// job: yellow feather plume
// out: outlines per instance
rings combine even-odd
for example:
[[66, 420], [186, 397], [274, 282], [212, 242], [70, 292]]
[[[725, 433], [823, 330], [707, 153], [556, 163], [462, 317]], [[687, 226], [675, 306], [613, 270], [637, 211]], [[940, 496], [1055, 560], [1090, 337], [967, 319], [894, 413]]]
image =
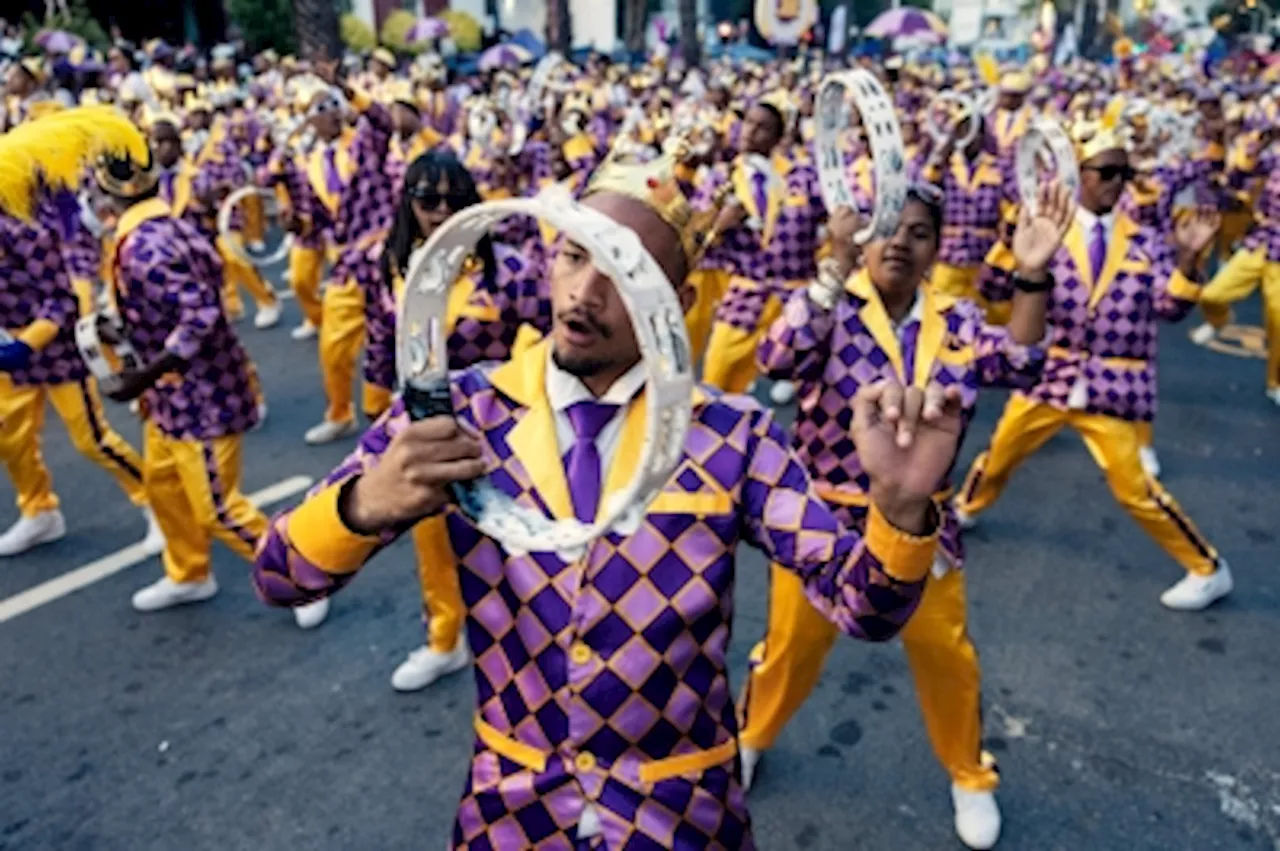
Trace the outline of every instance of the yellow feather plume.
[[0, 137], [0, 211], [26, 219], [31, 217], [34, 206], [34, 196], [38, 186], [77, 187], [89, 166], [101, 156], [112, 155], [142, 163], [150, 162], [150, 153], [146, 139], [129, 118], [112, 106], [86, 106], [57, 112], [35, 120], [28, 121]]
[[999, 65], [995, 58], [990, 54], [985, 53], [976, 57], [975, 64], [982, 80], [989, 86], [995, 86], [999, 84], [1000, 78], [1000, 70]]
[[1116, 95], [1108, 104], [1101, 117], [1100, 122], [1103, 128], [1110, 129], [1115, 129], [1119, 126], [1121, 117], [1124, 111], [1126, 104], [1126, 99], [1121, 95]]

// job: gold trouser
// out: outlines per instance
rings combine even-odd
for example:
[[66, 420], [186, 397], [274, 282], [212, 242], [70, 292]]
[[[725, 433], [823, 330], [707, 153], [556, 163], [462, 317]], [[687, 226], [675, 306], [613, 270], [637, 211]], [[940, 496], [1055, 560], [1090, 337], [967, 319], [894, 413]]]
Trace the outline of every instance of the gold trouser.
[[181, 440], [168, 436], [148, 420], [144, 426], [144, 460], [146, 489], [157, 520], [166, 538], [163, 562], [166, 574], [172, 581], [180, 583], [203, 581], [209, 577], [212, 540], [216, 538], [246, 561], [253, 561], [256, 543], [267, 529], [268, 519], [240, 490], [242, 459], [242, 437], [237, 435], [205, 440]]
[[754, 329], [749, 330], [721, 321], [713, 321], [703, 364], [703, 382], [729, 393], [745, 393], [758, 375], [757, 352], [760, 341], [773, 323], [782, 314], [783, 300], [775, 293], [768, 296]]
[[261, 241], [265, 238], [266, 230], [265, 205], [262, 196], [255, 194], [245, 199], [242, 203], [243, 224], [242, 231], [244, 238], [251, 243]]
[[423, 604], [423, 615], [428, 647], [435, 652], [448, 653], [457, 647], [462, 631], [465, 612], [462, 597], [456, 556], [452, 548], [445, 517], [440, 515], [428, 518], [414, 526], [413, 536], [418, 562], [418, 572]]
[[1146, 421], [1144, 422], [1135, 422], [1134, 425], [1137, 432], [1137, 437], [1140, 447], [1152, 447], [1154, 444], [1153, 421]]
[[1193, 574], [1208, 575], [1216, 569], [1217, 553], [1161, 484], [1145, 475], [1138, 456], [1139, 432], [1137, 424], [1114, 417], [1059, 409], [1016, 394], [1012, 395], [994, 432], [988, 450], [976, 459], [956, 500], [957, 507], [974, 517], [996, 501], [1017, 466], [1067, 424], [1077, 431], [1105, 476], [1114, 497], [1136, 522], [1182, 567]]
[[289, 252], [289, 270], [290, 284], [295, 294], [298, 305], [305, 319], [314, 326], [319, 327], [322, 320], [322, 306], [320, 290], [325, 262], [325, 251], [321, 248], [312, 249], [294, 245]]
[[52, 477], [42, 458], [41, 441], [46, 399], [50, 402], [62, 420], [73, 445], [80, 453], [110, 473], [133, 504], [140, 507], [146, 505], [147, 498], [143, 485], [143, 462], [138, 453], [112, 429], [104, 414], [96, 385], [92, 379], [55, 385], [15, 385], [8, 374], [0, 373], [0, 458], [6, 466], [16, 492], [18, 509], [25, 518], [58, 508], [59, 501], [52, 488]]
[[706, 351], [717, 307], [726, 292], [730, 276], [726, 270], [700, 269], [691, 273], [688, 280], [695, 293], [695, 302], [686, 314], [686, 320], [691, 346], [691, 358], [695, 365], [699, 363]]
[[353, 279], [344, 283], [330, 282], [323, 295], [323, 317], [320, 324], [319, 343], [319, 358], [328, 405], [325, 415], [327, 421], [345, 423], [354, 419], [353, 387], [359, 358], [365, 335], [365, 307], [363, 291]]
[[243, 238], [238, 234], [233, 234], [229, 237], [218, 236], [217, 247], [223, 261], [223, 300], [224, 308], [229, 317], [235, 318], [243, 315], [244, 307], [239, 291], [239, 286], [245, 286], [258, 307], [271, 307], [277, 303], [277, 298], [271, 286], [266, 282], [253, 264], [246, 261], [235, 252], [228, 240], [235, 240], [237, 244], [242, 244]]
[[96, 312], [94, 286], [92, 281], [86, 278], [72, 277], [71, 283], [76, 295], [81, 317]]
[[1216, 241], [1216, 248], [1219, 255], [1224, 257], [1231, 253], [1238, 242], [1243, 239], [1254, 222], [1254, 213], [1249, 209], [1224, 212]]
[[[955, 784], [970, 791], [991, 791], [1000, 781], [992, 757], [981, 749], [980, 669], [976, 650], [966, 629], [966, 598], [963, 572], [952, 570], [941, 578], [929, 578], [920, 606], [900, 634], [912, 672], [923, 720], [936, 756]], [[810, 605], [797, 575], [772, 564], [767, 635], [751, 652], [749, 676], [742, 703], [744, 725], [739, 738], [744, 747], [767, 750], [816, 686], [826, 657], [840, 632]]]
[[1229, 306], [1247, 297], [1260, 286], [1262, 290], [1265, 328], [1268, 348], [1267, 379], [1268, 388], [1280, 387], [1280, 263], [1267, 261], [1266, 249], [1260, 248], [1252, 251], [1237, 251], [1201, 292], [1200, 303], [1207, 320], [1216, 327], [1220, 328], [1225, 325], [1230, 314]]
[[929, 284], [936, 293], [953, 297], [969, 299], [977, 304], [985, 311], [988, 323], [995, 325], [1006, 325], [1010, 319], [1012, 308], [1012, 302], [989, 303], [980, 293], [978, 283], [981, 267], [960, 267], [938, 262], [934, 264]]

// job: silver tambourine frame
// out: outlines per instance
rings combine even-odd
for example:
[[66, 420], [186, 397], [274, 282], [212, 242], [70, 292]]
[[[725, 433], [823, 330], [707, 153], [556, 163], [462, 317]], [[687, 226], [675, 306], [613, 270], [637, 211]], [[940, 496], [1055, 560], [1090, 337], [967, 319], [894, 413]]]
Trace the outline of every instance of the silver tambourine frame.
[[566, 559], [580, 558], [592, 541], [611, 531], [629, 535], [637, 530], [650, 503], [668, 482], [681, 456], [692, 415], [693, 365], [684, 314], [673, 286], [635, 233], [600, 213], [578, 204], [565, 190], [554, 187], [535, 197], [494, 201], [467, 208], [447, 220], [411, 260], [397, 322], [396, 355], [398, 375], [410, 415], [415, 418], [453, 413], [448, 381], [445, 316], [449, 291], [478, 242], [498, 224], [515, 215], [545, 222], [588, 252], [596, 268], [613, 280], [632, 321], [641, 352], [646, 379], [647, 417], [644, 442], [633, 479], [604, 502], [593, 524], [585, 524], [573, 518], [552, 520], [535, 507], [517, 502], [485, 478], [454, 486], [458, 508], [484, 533], [500, 543], [509, 553], [554, 552]]
[[875, 194], [873, 211], [868, 225], [854, 235], [854, 242], [860, 246], [874, 239], [888, 237], [896, 231], [906, 200], [908, 185], [904, 142], [892, 101], [877, 79], [869, 72], [860, 69], [838, 72], [827, 76], [820, 87], [815, 107], [818, 120], [816, 141], [822, 197], [830, 214], [843, 205], [857, 210], [853, 185], [840, 148], [840, 136], [850, 126], [846, 98], [851, 93], [861, 117], [872, 152], [875, 169]]
[[135, 351], [125, 336], [123, 321], [116, 315], [104, 312], [87, 314], [76, 321], [74, 335], [77, 348], [88, 369], [105, 392], [111, 393], [120, 385], [120, 375], [112, 365], [106, 353], [108, 345], [102, 341], [99, 332], [99, 322], [108, 322], [114, 327], [119, 342], [109, 346], [116, 359], [127, 368], [138, 368], [139, 361]]
[[968, 121], [969, 129], [963, 138], [958, 138], [955, 144], [958, 149], [967, 148], [976, 138], [979, 131], [979, 121], [975, 120], [978, 107], [977, 101], [966, 94], [950, 90], [944, 90], [935, 95], [928, 104], [925, 116], [927, 130], [932, 138], [941, 142], [948, 138], [948, 129], [938, 126], [935, 116], [936, 109], [947, 103], [956, 103], [959, 107], [959, 117], [954, 120], [955, 127]]
[[231, 238], [231, 218], [236, 206], [249, 197], [257, 194], [272, 203], [276, 200], [275, 191], [248, 184], [230, 193], [220, 206], [217, 217], [217, 230], [233, 253], [246, 262], [257, 267], [272, 266], [284, 261], [288, 257], [293, 241], [293, 235], [287, 232], [275, 250], [264, 256], [256, 256], [244, 250], [239, 241]]
[[1047, 148], [1054, 163], [1057, 181], [1068, 190], [1072, 198], [1078, 197], [1080, 180], [1078, 163], [1073, 145], [1065, 130], [1055, 121], [1041, 118], [1033, 121], [1018, 142], [1015, 154], [1015, 170], [1020, 201], [1033, 213], [1036, 209], [1040, 182], [1037, 161], [1041, 150]]

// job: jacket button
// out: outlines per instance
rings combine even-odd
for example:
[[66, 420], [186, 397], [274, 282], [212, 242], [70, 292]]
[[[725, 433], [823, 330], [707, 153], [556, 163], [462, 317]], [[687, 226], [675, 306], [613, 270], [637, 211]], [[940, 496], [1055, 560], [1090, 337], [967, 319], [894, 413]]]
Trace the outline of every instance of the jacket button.
[[597, 764], [596, 758], [592, 754], [585, 752], [581, 752], [576, 756], [574, 761], [575, 767], [579, 772], [588, 772], [592, 771], [596, 768]]
[[584, 665], [590, 662], [593, 656], [592, 650], [588, 645], [581, 641], [575, 641], [570, 648], [570, 661], [576, 665]]

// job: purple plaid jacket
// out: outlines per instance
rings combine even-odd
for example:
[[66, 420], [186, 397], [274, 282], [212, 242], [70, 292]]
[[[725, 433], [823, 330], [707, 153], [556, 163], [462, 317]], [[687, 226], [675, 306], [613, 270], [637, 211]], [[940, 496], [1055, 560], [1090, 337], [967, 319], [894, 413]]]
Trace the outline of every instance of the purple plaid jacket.
[[[467, 638], [476, 655], [477, 739], [453, 833], [452, 847], [572, 851], [582, 808], [590, 802], [601, 819], [604, 848], [752, 848], [749, 820], [735, 762], [737, 717], [725, 662], [732, 615], [737, 544], [749, 543], [800, 576], [814, 606], [849, 635], [878, 641], [893, 636], [913, 611], [936, 550], [936, 540], [904, 537], [873, 512], [864, 535], [846, 531], [816, 494], [784, 431], [751, 399], [698, 390], [684, 455], [635, 534], [610, 533], [594, 542], [581, 560], [566, 563], [553, 553], [511, 554], [450, 508], [446, 519], [468, 611]], [[480, 435], [496, 486], [524, 504], [559, 518], [574, 516], [562, 461], [554, 450], [554, 418], [545, 394], [546, 343], [489, 372], [475, 367], [454, 375], [453, 394], [457, 417]], [[363, 437], [359, 448], [295, 510], [277, 517], [260, 543], [254, 576], [259, 595], [272, 604], [295, 605], [333, 593], [397, 533], [367, 538], [347, 531], [336, 507], [344, 483], [377, 465], [391, 438], [409, 424], [399, 400]], [[623, 437], [603, 489], [607, 499], [629, 477], [643, 438], [646, 411], [643, 394], [624, 412]]]
[[16, 336], [34, 322], [43, 319], [57, 327], [56, 335], [35, 353], [27, 367], [9, 373], [14, 385], [53, 385], [82, 380], [88, 373], [75, 345], [73, 329], [79, 315], [78, 301], [69, 281], [64, 255], [59, 249], [57, 232], [39, 216], [29, 223], [0, 212], [0, 327]]
[[998, 237], [1002, 216], [1017, 198], [1016, 181], [1009, 159], [1001, 159], [983, 150], [972, 163], [960, 152], [953, 153], [950, 162], [942, 167], [925, 167], [923, 178], [940, 188], [944, 194], [944, 213], [942, 237], [937, 257], [939, 262], [958, 267], [967, 268], [980, 266]]
[[[1048, 360], [1039, 382], [1026, 394], [1035, 400], [1064, 410], [1075, 380], [1083, 374], [1088, 386], [1087, 411], [1134, 421], [1151, 421], [1156, 410], [1156, 363], [1159, 320], [1180, 321], [1192, 310], [1201, 289], [1176, 270], [1174, 255], [1164, 235], [1117, 211], [1106, 258], [1099, 281], [1093, 281], [1086, 237], [1077, 221], [1073, 223], [1049, 266], [1055, 282], [1048, 309]], [[1013, 254], [1003, 242], [994, 247], [980, 277], [981, 294], [992, 302], [1006, 301], [1012, 297]]]
[[703, 267], [728, 271], [731, 276], [728, 290], [716, 313], [716, 321], [748, 330], [755, 330], [768, 297], [775, 294], [784, 299], [797, 282], [808, 282], [816, 278], [820, 227], [827, 219], [816, 168], [796, 163], [776, 154], [772, 165], [781, 184], [770, 189], [766, 210], [757, 210], [748, 171], [740, 159], [731, 165], [716, 166], [708, 174], [694, 203], [702, 206], [727, 181], [732, 182], [734, 194], [747, 210], [749, 219], [757, 220], [759, 229], [744, 224], [721, 234], [718, 244], [709, 251]]
[[101, 242], [90, 233], [81, 220], [79, 200], [75, 192], [69, 189], [60, 189], [56, 191], [42, 193], [37, 213], [41, 220], [54, 231], [57, 236], [67, 269], [67, 274], [73, 279], [96, 281], [100, 275], [101, 255]]
[[[459, 369], [487, 361], [501, 361], [509, 358], [520, 327], [528, 323], [544, 336], [550, 330], [551, 316], [550, 295], [540, 254], [531, 256], [505, 244], [495, 242], [494, 247], [498, 268], [493, 285], [486, 285], [480, 269], [464, 274], [466, 280], [460, 280], [454, 287], [466, 287], [467, 293], [450, 297], [448, 352], [451, 368]], [[365, 380], [377, 386], [389, 389], [396, 388], [395, 335], [398, 300], [404, 284], [399, 275], [389, 286], [381, 273], [366, 297], [366, 341], [364, 373]]]
[[[870, 483], [860, 464], [852, 441], [853, 399], [861, 386], [883, 379], [910, 381], [919, 387], [934, 383], [961, 388], [966, 430], [975, 411], [980, 386], [995, 386], [1030, 389], [1046, 363], [1043, 349], [1017, 344], [1006, 329], [986, 324], [981, 310], [972, 302], [934, 294], [922, 288], [918, 308], [896, 333], [865, 270], [854, 275], [847, 284], [848, 296], [829, 312], [812, 303], [806, 291], [795, 292], [759, 346], [757, 363], [770, 379], [796, 381], [802, 386], [793, 432], [795, 452], [806, 466], [820, 496], [833, 506], [844, 508], [860, 529], [865, 514]], [[962, 566], [964, 554], [959, 527], [946, 499], [940, 544], [953, 566]], [[950, 489], [949, 476], [938, 484], [940, 494]]]
[[170, 437], [185, 440], [203, 440], [244, 433], [257, 424], [258, 414], [251, 362], [226, 318], [221, 301], [222, 262], [214, 246], [190, 224], [172, 216], [169, 207], [158, 198], [131, 207], [118, 224], [111, 275], [115, 302], [126, 326], [128, 338], [143, 363], [152, 363], [168, 351], [186, 360], [185, 372], [166, 375], [141, 397], [144, 415]]

